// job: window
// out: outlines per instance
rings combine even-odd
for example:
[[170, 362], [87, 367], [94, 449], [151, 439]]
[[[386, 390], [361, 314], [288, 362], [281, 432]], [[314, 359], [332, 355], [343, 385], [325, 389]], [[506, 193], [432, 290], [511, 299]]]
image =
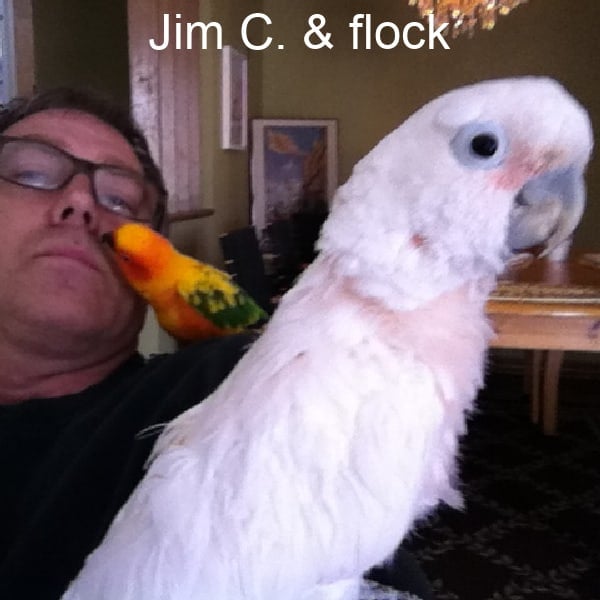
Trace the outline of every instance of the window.
[[16, 93], [14, 58], [14, 20], [12, 0], [0, 0], [0, 104], [6, 104]]
[[[169, 194], [168, 216], [173, 220], [201, 216], [205, 211], [201, 211], [200, 158], [199, 73], [199, 50], [176, 50], [172, 44], [162, 51], [150, 48], [149, 39], [162, 39], [163, 14], [165, 10], [165, 3], [160, 0], [128, 0], [128, 10], [131, 98], [134, 117], [149, 139], [151, 151], [160, 165]], [[199, 3], [186, 0], [171, 0], [168, 5], [169, 13], [180, 15], [182, 22], [199, 20]]]

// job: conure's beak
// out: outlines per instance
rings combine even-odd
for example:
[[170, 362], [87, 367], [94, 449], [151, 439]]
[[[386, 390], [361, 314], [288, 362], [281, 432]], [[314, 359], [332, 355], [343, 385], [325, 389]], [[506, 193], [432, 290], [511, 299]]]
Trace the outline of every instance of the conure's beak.
[[545, 173], [527, 182], [515, 197], [514, 205], [510, 216], [508, 236], [508, 246], [514, 252], [523, 251], [536, 246], [544, 246], [541, 255], [548, 254], [571, 236], [579, 222], [583, 213], [586, 194], [582, 167], [571, 167]]
[[112, 250], [116, 249], [114, 247], [114, 236], [112, 232], [110, 232], [102, 234], [101, 238], [101, 242], [107, 244]]

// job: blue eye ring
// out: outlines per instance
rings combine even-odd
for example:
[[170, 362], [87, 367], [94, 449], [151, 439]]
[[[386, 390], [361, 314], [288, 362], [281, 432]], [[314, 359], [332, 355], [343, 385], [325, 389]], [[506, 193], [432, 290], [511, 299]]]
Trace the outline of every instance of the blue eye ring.
[[454, 136], [450, 145], [453, 153], [458, 161], [466, 167], [476, 169], [492, 169], [498, 167], [504, 162], [508, 149], [508, 140], [503, 128], [494, 122], [471, 122], [461, 127]]

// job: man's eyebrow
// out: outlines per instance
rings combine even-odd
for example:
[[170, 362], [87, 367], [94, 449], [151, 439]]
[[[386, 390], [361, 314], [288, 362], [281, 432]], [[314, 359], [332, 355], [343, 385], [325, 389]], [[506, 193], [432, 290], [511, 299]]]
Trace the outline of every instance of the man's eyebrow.
[[[128, 163], [126, 163], [118, 157], [109, 157], [100, 161], [92, 161], [76, 155], [69, 149], [65, 148], [54, 139], [49, 138], [43, 134], [31, 133], [25, 133], [25, 134], [13, 136], [7, 136], [13, 138], [39, 142], [49, 145], [59, 150], [82, 160], [87, 160], [97, 165], [116, 167], [138, 175], [144, 176], [143, 167], [139, 170], [135, 167]], [[0, 132], [0, 136], [2, 136], [3, 132]]]

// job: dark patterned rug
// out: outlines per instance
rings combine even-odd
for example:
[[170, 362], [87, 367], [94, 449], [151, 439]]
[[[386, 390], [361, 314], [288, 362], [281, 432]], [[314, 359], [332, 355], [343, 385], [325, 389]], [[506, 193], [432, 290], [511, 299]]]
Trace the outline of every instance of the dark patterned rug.
[[432, 583], [436, 600], [600, 600], [600, 381], [561, 381], [559, 424], [559, 435], [546, 437], [529, 421], [527, 400], [522, 393], [522, 380], [515, 376], [491, 376], [470, 422], [468, 434], [462, 443], [461, 476], [466, 503], [463, 513], [443, 506], [416, 529], [404, 545], [416, 558]]

